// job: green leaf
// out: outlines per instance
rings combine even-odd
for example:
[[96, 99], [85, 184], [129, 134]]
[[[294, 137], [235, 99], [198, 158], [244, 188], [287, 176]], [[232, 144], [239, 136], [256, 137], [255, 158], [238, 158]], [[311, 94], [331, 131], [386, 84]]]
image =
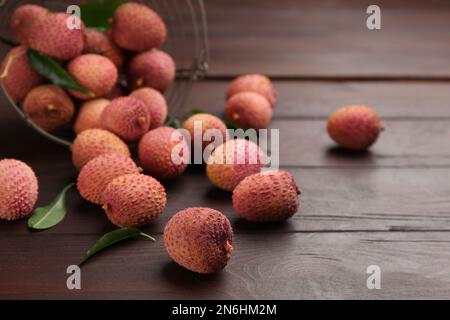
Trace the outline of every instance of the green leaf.
[[169, 116], [168, 116], [166, 121], [166, 125], [174, 128], [177, 129], [181, 128], [181, 123], [179, 119], [173, 118]]
[[63, 189], [63, 190], [51, 204], [45, 207], [37, 208], [34, 210], [33, 215], [29, 219], [27, 224], [29, 228], [41, 230], [50, 228], [56, 225], [61, 222], [64, 218], [67, 211], [65, 205], [65, 200], [67, 191], [75, 184], [71, 183]]
[[205, 111], [201, 109], [195, 109], [195, 108], [191, 110], [191, 115], [201, 114], [205, 113], [208, 114], [212, 114], [212, 113]]
[[150, 240], [155, 241], [155, 239], [149, 235], [144, 233], [140, 230], [135, 228], [121, 228], [108, 233], [102, 236], [90, 250], [86, 254], [84, 258], [79, 265], [80, 266], [93, 256], [106, 248], [126, 239], [132, 238], [140, 236], [144, 237]]
[[59, 64], [54, 60], [32, 49], [28, 49], [28, 58], [30, 63], [35, 70], [40, 74], [52, 82], [53, 84], [72, 89], [83, 93], [91, 97], [95, 97], [94, 93], [79, 85], [65, 69]]
[[87, 28], [96, 28], [106, 30], [110, 28], [110, 20], [113, 16], [118, 6], [120, 6], [125, 0], [94, 0], [80, 6], [81, 12], [81, 18]]

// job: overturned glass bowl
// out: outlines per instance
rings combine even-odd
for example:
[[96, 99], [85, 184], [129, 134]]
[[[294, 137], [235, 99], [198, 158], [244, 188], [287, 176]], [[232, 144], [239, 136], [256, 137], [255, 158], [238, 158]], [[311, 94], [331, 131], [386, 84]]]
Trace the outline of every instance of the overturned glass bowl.
[[[148, 0], [146, 1], [133, 1], [148, 5], [161, 16], [167, 26], [168, 36], [166, 41], [161, 49], [170, 54], [174, 60], [177, 68], [176, 80], [165, 93], [170, 117], [174, 118], [183, 114], [183, 108], [194, 82], [206, 74], [208, 67], [208, 50], [206, 16], [203, 0]], [[5, 56], [8, 51], [18, 44], [12, 33], [10, 20], [15, 9], [19, 6], [26, 4], [35, 4], [45, 7], [54, 12], [66, 12], [68, 7], [72, 5], [83, 5], [87, 3], [105, 3], [109, 1], [124, 2], [115, 0], [53, 1], [0, 0], [0, 35], [1, 41], [0, 48], [1, 58]], [[38, 132], [51, 140], [63, 145], [70, 146], [76, 134], [66, 129], [57, 133], [50, 133], [35, 125], [23, 110], [20, 104], [16, 104], [9, 96], [2, 84], [2, 89], [10, 104], [27, 123]], [[83, 21], [83, 11], [81, 17]]]

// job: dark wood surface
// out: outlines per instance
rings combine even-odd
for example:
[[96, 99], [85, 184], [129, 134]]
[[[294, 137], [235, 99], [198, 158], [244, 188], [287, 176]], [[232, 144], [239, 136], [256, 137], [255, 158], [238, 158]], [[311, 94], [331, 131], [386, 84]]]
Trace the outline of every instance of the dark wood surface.
[[[88, 248], [104, 233], [113, 229], [99, 207], [84, 202], [74, 188], [68, 195], [69, 212], [65, 220], [55, 228], [41, 232], [30, 232], [23, 221], [11, 223], [0, 222], [0, 298], [141, 298], [148, 299], [175, 298], [275, 299], [354, 298], [450, 298], [450, 6], [448, 1], [378, 1], [382, 9], [383, 27], [381, 31], [368, 31], [365, 27], [366, 9], [370, 1], [304, 1], [293, 0], [271, 1], [234, 1], [207, 0], [211, 53], [210, 77], [194, 86], [187, 108], [198, 108], [221, 114], [224, 107], [224, 94], [228, 81], [235, 75], [247, 72], [261, 72], [273, 76], [279, 98], [271, 127], [281, 129], [280, 164], [292, 173], [303, 190], [301, 210], [288, 222], [273, 224], [251, 224], [237, 217], [231, 206], [230, 195], [213, 187], [205, 177], [203, 168], [191, 168], [179, 179], [165, 184], [168, 194], [168, 208], [159, 221], [144, 230], [157, 237], [156, 244], [143, 240], [131, 240], [103, 253], [82, 268], [82, 291], [69, 291], [66, 287], [66, 266], [78, 263]], [[186, 207], [199, 205], [217, 208], [230, 217], [235, 233], [235, 250], [228, 267], [217, 275], [204, 276], [191, 273], [171, 262], [163, 247], [162, 232], [164, 225], [175, 212]], [[0, 112], [0, 158], [18, 158], [30, 164], [38, 175], [40, 184], [39, 206], [49, 203], [64, 186], [75, 180], [77, 174], [71, 163], [69, 150], [45, 139], [26, 126], [2, 98]], [[387, 128], [370, 152], [350, 154], [334, 147], [325, 130], [327, 115], [339, 106], [354, 103], [369, 103], [379, 112]], [[374, 264], [380, 266], [382, 273], [382, 290], [368, 290], [366, 268]]]

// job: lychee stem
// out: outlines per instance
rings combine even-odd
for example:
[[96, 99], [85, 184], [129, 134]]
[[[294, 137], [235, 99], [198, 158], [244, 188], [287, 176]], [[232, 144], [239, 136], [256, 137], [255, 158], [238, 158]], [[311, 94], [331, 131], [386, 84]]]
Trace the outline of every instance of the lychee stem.
[[56, 108], [53, 104], [49, 104], [47, 107], [48, 111], [52, 111], [56, 109]]
[[136, 81], [136, 85], [139, 87], [141, 87], [143, 85], [144, 81], [144, 80], [142, 77], [140, 78]]
[[232, 245], [228, 240], [225, 245], [225, 249], [228, 254], [231, 254], [233, 250], [233, 246]]
[[239, 114], [235, 113], [234, 112], [232, 116], [233, 120], [238, 120], [240, 118]]
[[299, 195], [303, 193], [303, 190], [297, 186], [296, 185], [296, 189], [297, 195]]
[[140, 117], [139, 117], [137, 121], [139, 126], [144, 126], [146, 123], [147, 122], [146, 117], [142, 116]]

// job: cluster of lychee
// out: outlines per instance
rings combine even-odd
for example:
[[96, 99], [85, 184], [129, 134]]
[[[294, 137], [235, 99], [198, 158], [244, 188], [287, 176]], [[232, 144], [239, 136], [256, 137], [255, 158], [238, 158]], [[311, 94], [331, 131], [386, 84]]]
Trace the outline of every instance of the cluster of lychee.
[[[163, 124], [167, 114], [167, 106], [163, 94], [175, 79], [176, 71], [175, 62], [169, 54], [159, 49], [165, 43], [167, 36], [166, 25], [160, 16], [146, 5], [133, 2], [128, 2], [119, 6], [115, 12], [111, 22], [111, 28], [107, 31], [85, 28], [83, 22], [75, 16], [59, 12], [50, 12], [45, 8], [31, 3], [17, 7], [12, 16], [11, 26], [16, 39], [20, 42], [20, 46], [13, 48], [4, 58], [1, 65], [1, 80], [12, 101], [22, 104], [23, 110], [34, 123], [47, 132], [53, 132], [73, 126], [75, 133], [91, 128], [104, 128], [114, 133], [126, 141], [134, 141], [143, 136], [146, 132]], [[67, 71], [72, 78], [79, 86], [81, 91], [52, 84], [33, 68], [27, 54], [30, 48], [52, 59]], [[69, 28], [69, 22], [75, 19], [80, 28]]]
[[[171, 127], [162, 126], [145, 133], [138, 143], [137, 151], [140, 167], [132, 160], [130, 150], [126, 143], [111, 131], [95, 128], [84, 130], [78, 134], [71, 148], [73, 164], [79, 171], [77, 186], [81, 196], [86, 200], [103, 207], [107, 217], [114, 225], [121, 227], [141, 227], [153, 222], [164, 212], [167, 202], [166, 192], [160, 181], [177, 178], [187, 169], [192, 145], [184, 134]], [[195, 134], [203, 135], [209, 128], [221, 133], [225, 142], [215, 146], [206, 162], [206, 172], [209, 179], [214, 185], [226, 191], [233, 192], [232, 201], [235, 211], [242, 217], [250, 221], [260, 222], [277, 221], [289, 218], [298, 211], [300, 191], [291, 175], [283, 170], [264, 172], [266, 156], [263, 150], [255, 143], [246, 139], [228, 139], [227, 127], [221, 119], [211, 114], [201, 113], [190, 117], [183, 122], [182, 126], [193, 138]], [[182, 210], [171, 218], [164, 230], [164, 242], [169, 255], [178, 263], [190, 270], [202, 273], [216, 272], [226, 265], [233, 249], [232, 228], [230, 222], [222, 213], [210, 208], [195, 207]], [[242, 85], [243, 93], [251, 94], [255, 87], [254, 82], [264, 77], [252, 76], [249, 84]], [[175, 162], [172, 157], [174, 150], [185, 160], [179, 163]], [[195, 123], [201, 123], [201, 132], [194, 130]], [[266, 102], [266, 98], [255, 92], [255, 96]], [[202, 139], [204, 149], [209, 145]], [[272, 83], [264, 76], [272, 89]]]

